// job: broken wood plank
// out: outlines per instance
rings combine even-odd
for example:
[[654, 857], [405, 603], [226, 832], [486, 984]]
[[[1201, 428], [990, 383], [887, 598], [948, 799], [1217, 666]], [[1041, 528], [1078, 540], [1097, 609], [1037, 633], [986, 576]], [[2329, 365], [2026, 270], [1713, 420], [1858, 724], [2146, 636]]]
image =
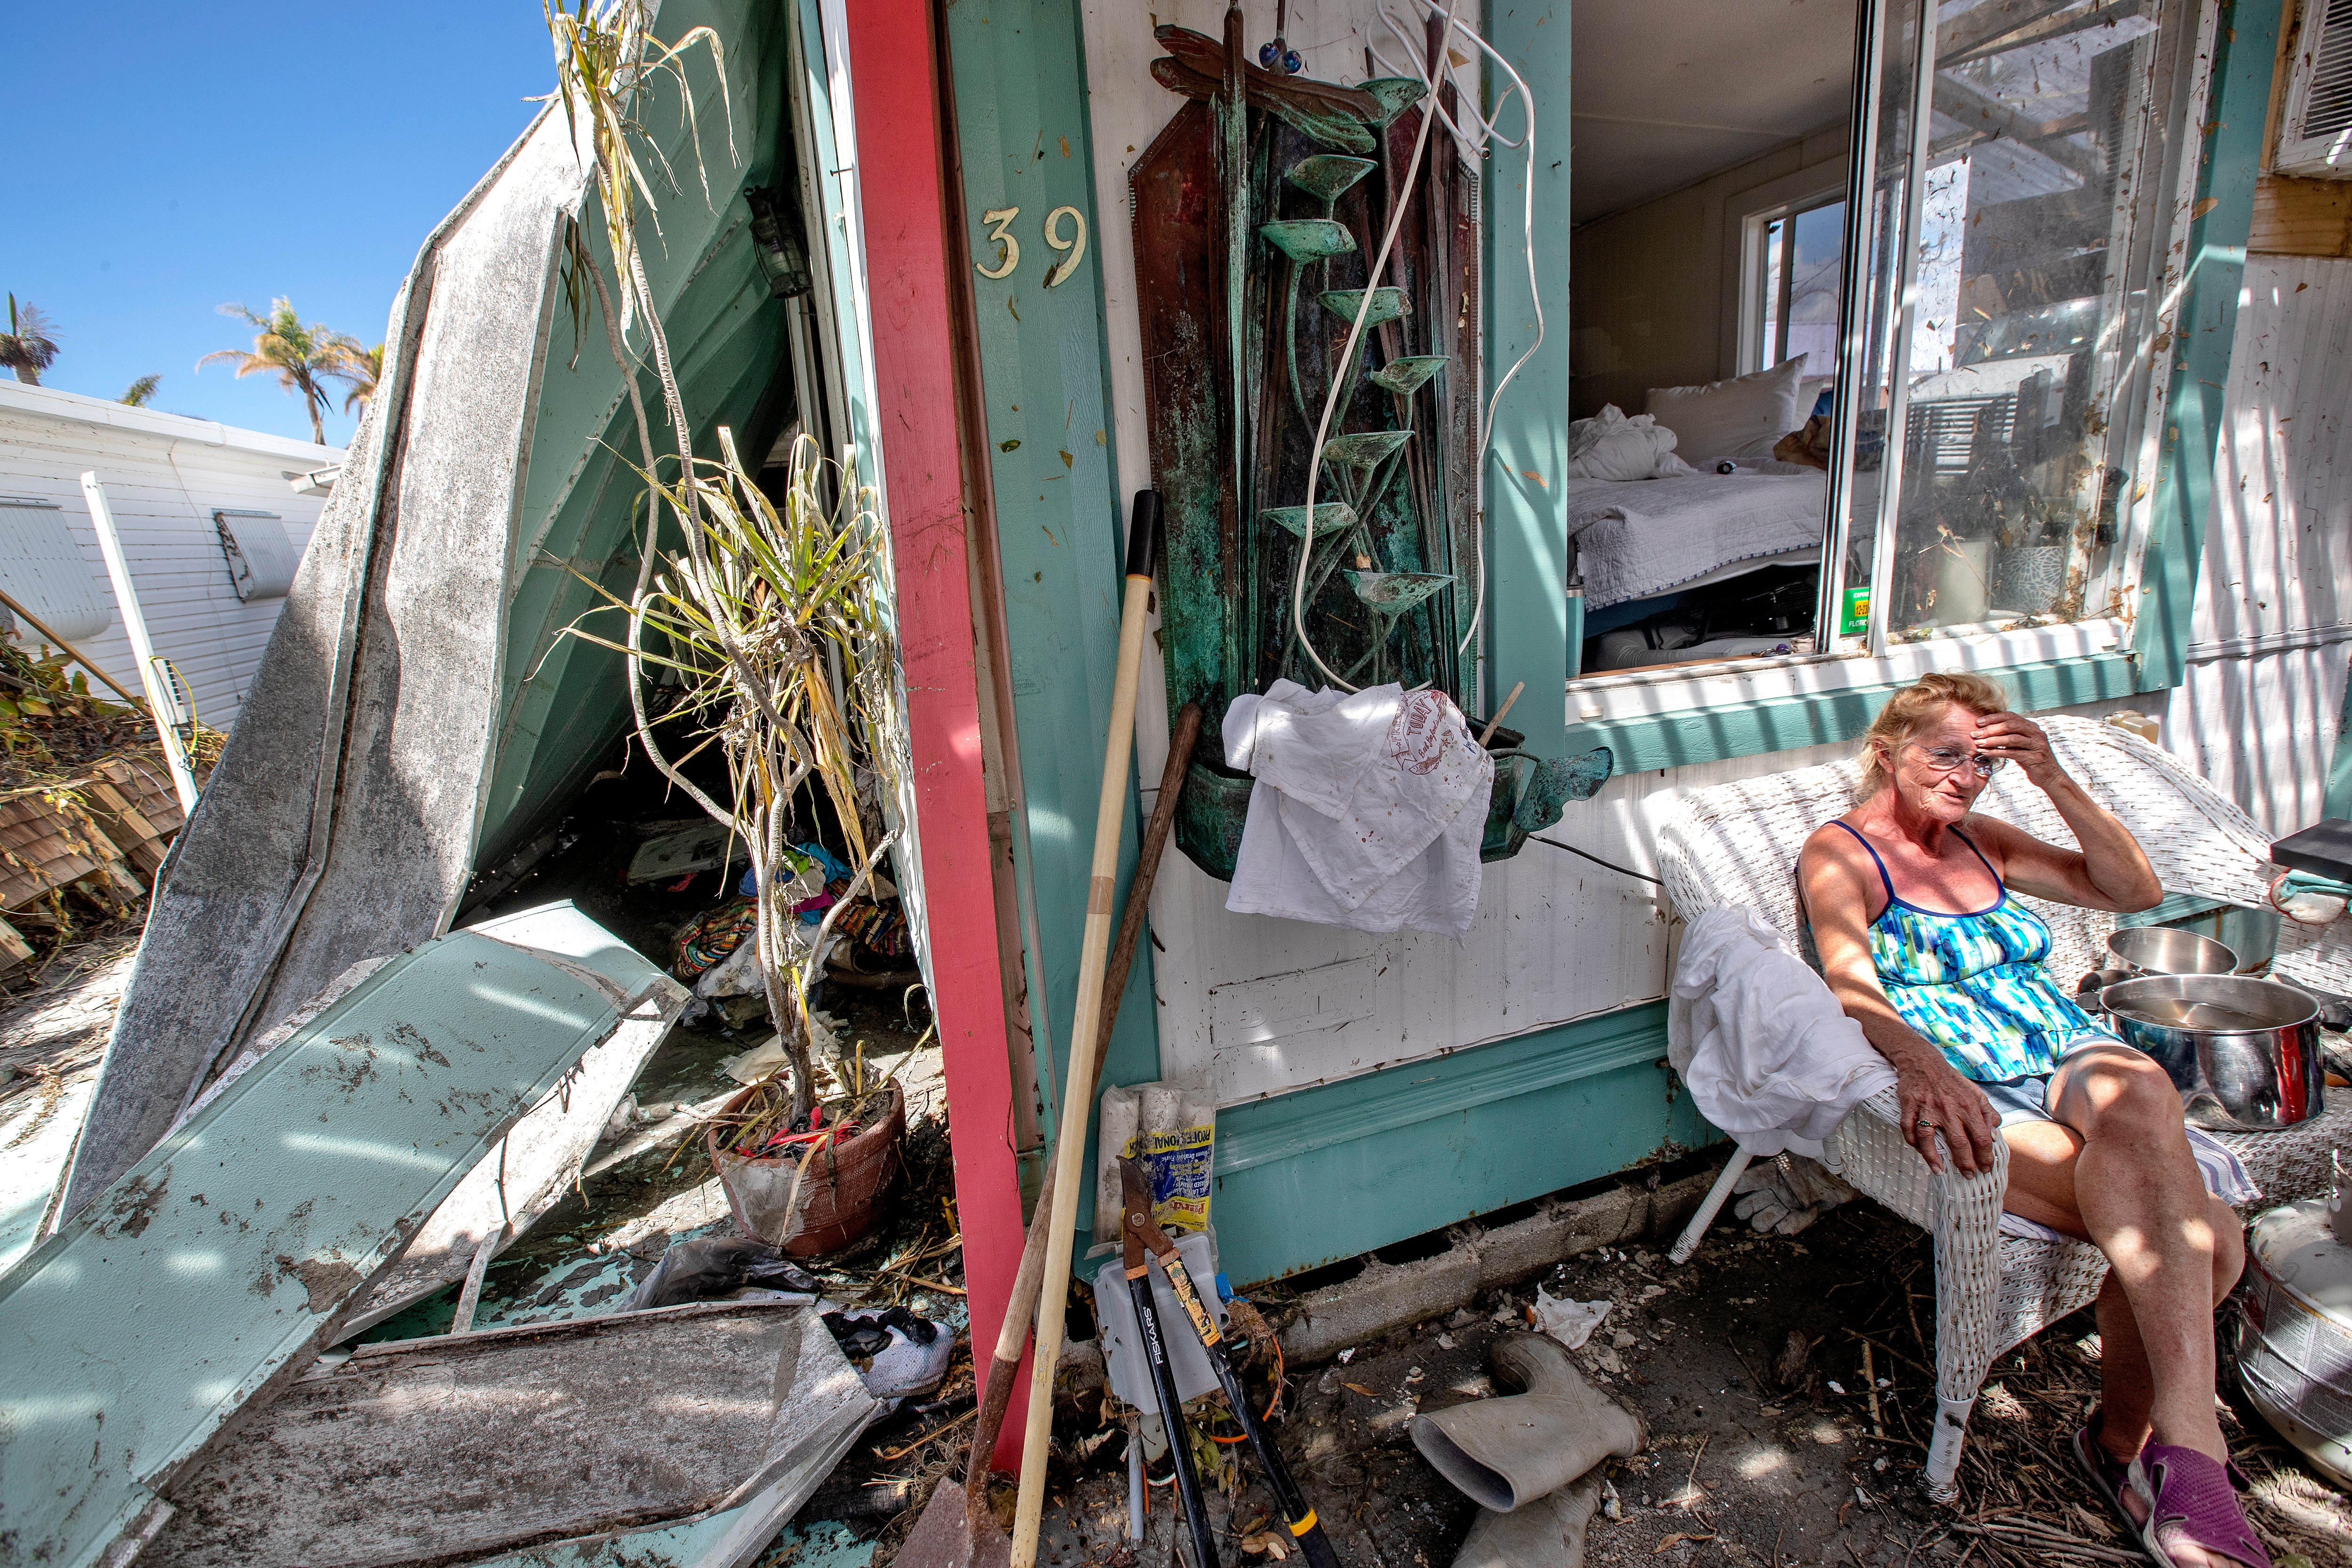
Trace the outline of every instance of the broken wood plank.
[[226, 1438], [167, 1494], [174, 1511], [140, 1561], [162, 1568], [370, 1568], [467, 1558], [736, 1508], [789, 1477], [813, 1487], [878, 1408], [813, 1309], [782, 1306], [707, 1303], [362, 1347], [345, 1364], [312, 1371]]
[[162, 867], [170, 830], [154, 824], [101, 770], [79, 791], [100, 829], [119, 846], [125, 860], [151, 880]]
[[0, 919], [0, 953], [20, 964], [31, 962], [35, 955], [35, 950], [23, 938], [14, 926]]
[[53, 890], [89, 877], [119, 855], [113, 844], [89, 824], [65, 814], [45, 793], [27, 793], [0, 802], [0, 910], [18, 909]]
[[[221, 1092], [0, 1281], [0, 1511], [12, 1533], [11, 1552], [59, 1568], [89, 1568], [147, 1525], [160, 1491], [230, 1416], [304, 1363], [339, 1316], [488, 1148], [666, 981], [641, 958], [635, 994], [596, 966], [470, 931], [457, 931], [395, 956]], [[558, 938], [586, 919], [562, 904], [539, 912]]]
[[2331, 258], [2352, 257], [2352, 186], [2343, 182], [2264, 174], [2257, 179], [2248, 247], [2249, 252]]

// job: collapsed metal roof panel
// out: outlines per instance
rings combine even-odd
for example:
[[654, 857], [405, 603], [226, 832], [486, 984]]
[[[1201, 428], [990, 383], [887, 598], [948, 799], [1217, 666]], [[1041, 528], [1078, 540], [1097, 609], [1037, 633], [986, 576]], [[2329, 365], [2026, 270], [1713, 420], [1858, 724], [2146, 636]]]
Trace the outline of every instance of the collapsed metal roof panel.
[[243, 1073], [0, 1281], [0, 1556], [80, 1568], [149, 1537], [169, 1513], [160, 1490], [238, 1408], [296, 1367], [471, 1167], [593, 1047], [639, 1012], [671, 1007], [675, 985], [620, 944], [600, 945], [568, 904], [504, 921], [499, 936], [457, 931], [394, 957]]
[[[226, 748], [160, 885], [64, 1200], [74, 1213], [148, 1151], [232, 1059], [353, 963], [434, 936], [454, 920], [470, 878], [581, 785], [629, 718], [614, 655], [559, 632], [600, 601], [575, 571], [625, 593], [635, 575], [634, 436], [600, 318], [575, 319], [566, 303], [567, 237], [602, 225], [569, 121], [544, 113], [427, 240], [393, 309], [383, 372]], [[786, 26], [742, 0], [665, 0], [664, 31], [715, 25], [728, 40], [724, 93], [702, 51], [691, 51], [711, 196], [691, 179], [664, 198], [661, 239], [645, 261], [697, 417], [753, 429], [777, 374], [787, 310], [762, 279], [740, 186], [771, 177], [785, 89]], [[656, 74], [643, 115], [666, 161], [690, 170], [696, 140], [667, 77]]]

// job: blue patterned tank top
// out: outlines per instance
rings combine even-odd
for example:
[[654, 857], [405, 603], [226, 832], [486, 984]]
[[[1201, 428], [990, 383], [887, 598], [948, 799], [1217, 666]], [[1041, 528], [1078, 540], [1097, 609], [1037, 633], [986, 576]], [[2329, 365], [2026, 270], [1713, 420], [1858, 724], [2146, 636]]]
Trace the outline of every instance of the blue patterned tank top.
[[2049, 930], [2032, 911], [2011, 898], [2001, 879], [1965, 834], [1953, 831], [1993, 876], [1998, 897], [1984, 910], [1957, 914], [1923, 910], [1897, 897], [1883, 858], [1858, 831], [1842, 821], [1834, 824], [1854, 836], [1876, 864], [1888, 897], [1887, 906], [1867, 930], [1878, 980], [1903, 1021], [1938, 1047], [1957, 1071], [1982, 1083], [2049, 1073], [2078, 1035], [2106, 1033], [2052, 983], [2042, 964], [2052, 948]]

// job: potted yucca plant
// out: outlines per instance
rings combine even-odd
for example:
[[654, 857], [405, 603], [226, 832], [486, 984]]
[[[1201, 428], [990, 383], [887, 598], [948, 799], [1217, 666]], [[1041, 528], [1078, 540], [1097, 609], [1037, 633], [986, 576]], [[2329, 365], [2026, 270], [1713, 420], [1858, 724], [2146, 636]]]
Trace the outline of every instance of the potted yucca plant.
[[[787, 1147], [796, 1173], [784, 1228], [806, 1209], [831, 1204], [827, 1173], [840, 1159], [825, 1129], [859, 1121], [869, 1133], [904, 1127], [895, 1084], [823, 1106], [815, 1089], [815, 1048], [837, 1049], [807, 998], [835, 917], [862, 891], [898, 835], [883, 826], [879, 797], [899, 769], [887, 551], [872, 489], [861, 483], [854, 448], [833, 460], [804, 435], [792, 442], [780, 494], [764, 492], [726, 426], [714, 427], [699, 457], [637, 240], [641, 204], [650, 216], [654, 192], [638, 154], [646, 136], [631, 114], [639, 89], [658, 75], [676, 81], [693, 135], [696, 174], [703, 174], [695, 101], [681, 62], [688, 50], [706, 47], [725, 82], [722, 40], [704, 27], [667, 45], [652, 37], [644, 0], [580, 4], [575, 11], [546, 10], [559, 71], [555, 94], [582, 145], [593, 149], [593, 176], [604, 212], [604, 257], [575, 229], [568, 240], [567, 286], [581, 312], [593, 292], [634, 415], [646, 514], [637, 583], [626, 601], [592, 583], [626, 626], [618, 638], [569, 630], [623, 654], [637, 742], [662, 774], [735, 835], [749, 853], [756, 895], [755, 950], [767, 1003], [788, 1058], [789, 1087], [765, 1084], [757, 1118], [763, 1148]], [[787, 831], [803, 802], [819, 791], [833, 807], [855, 876], [814, 932], [800, 925], [781, 896], [794, 878]], [[642, 360], [649, 358], [675, 443], [657, 450], [637, 382]], [[711, 746], [726, 760], [726, 799], [698, 786], [679, 764]], [[654, 679], [678, 689], [656, 724], [646, 700]], [[693, 750], [673, 760], [661, 736], [689, 735]], [[777, 1142], [793, 1131], [816, 1135], [796, 1145]], [[662, 549], [665, 522], [680, 544]]]

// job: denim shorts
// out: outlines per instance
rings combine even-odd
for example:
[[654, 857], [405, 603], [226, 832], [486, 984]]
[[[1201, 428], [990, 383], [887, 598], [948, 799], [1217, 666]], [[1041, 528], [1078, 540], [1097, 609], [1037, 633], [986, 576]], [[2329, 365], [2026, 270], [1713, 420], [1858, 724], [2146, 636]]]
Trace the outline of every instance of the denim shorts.
[[2047, 1105], [2048, 1087], [2055, 1072], [2075, 1051], [2102, 1046], [2131, 1049], [2124, 1040], [2103, 1030], [2085, 1030], [2072, 1037], [2051, 1074], [2023, 1076], [2003, 1080], [1977, 1080], [1977, 1085], [1991, 1101], [2003, 1128], [2023, 1121], [2055, 1121]]
[[2047, 1110], [2047, 1090], [2051, 1077], [2043, 1075], [2023, 1077], [1991, 1082], [1979, 1081], [1977, 1085], [1991, 1102], [2003, 1128], [2021, 1122], [2055, 1120]]

